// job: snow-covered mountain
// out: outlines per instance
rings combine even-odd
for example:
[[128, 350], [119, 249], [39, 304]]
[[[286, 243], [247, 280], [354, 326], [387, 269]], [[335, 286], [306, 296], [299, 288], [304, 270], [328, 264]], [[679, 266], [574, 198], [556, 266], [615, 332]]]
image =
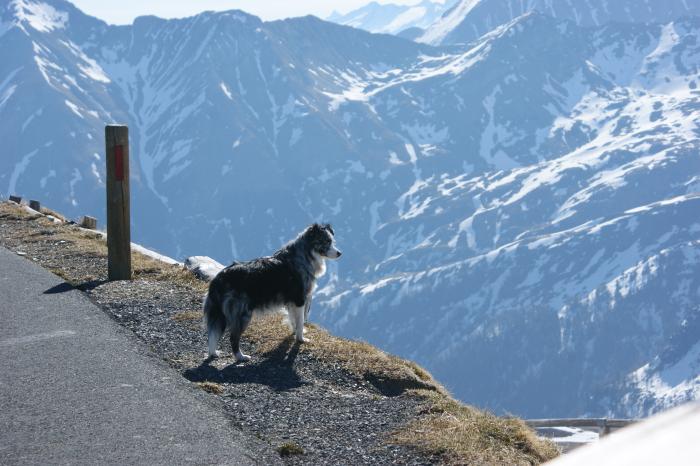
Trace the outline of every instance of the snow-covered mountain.
[[[675, 406], [687, 400], [700, 399], [700, 343], [697, 338], [700, 333], [700, 313], [695, 306], [695, 311], [689, 314], [688, 318], [682, 321], [680, 330], [670, 339], [663, 351], [649, 362], [629, 375], [622, 384], [617, 395], [622, 401], [622, 408], [627, 415], [637, 417], [645, 416], [657, 411]], [[610, 402], [604, 399], [603, 407], [607, 403], [610, 410]], [[696, 249], [690, 254], [698, 254]]]
[[455, 0], [448, 0], [441, 2], [430, 0], [424, 0], [414, 5], [392, 4], [381, 4], [373, 1], [359, 8], [344, 14], [334, 11], [326, 20], [339, 24], [353, 27], [376, 33], [398, 34], [403, 31], [414, 28], [425, 29], [441, 17], [443, 13], [451, 7]]
[[310, 17], [268, 23], [241, 12], [209, 13], [178, 20], [139, 17], [132, 26], [108, 26], [60, 0], [14, 0], [0, 8], [0, 137], [6, 144], [0, 164], [0, 192], [34, 197], [72, 216], [88, 213], [104, 219], [103, 126], [114, 121], [130, 124], [132, 165], [132, 235], [134, 240], [176, 257], [205, 253], [224, 263], [270, 253], [313, 219], [333, 222], [344, 256], [332, 265], [317, 294], [312, 317], [342, 335], [362, 338], [424, 364], [464, 401], [528, 416], [649, 413], [698, 395], [698, 332], [693, 331], [700, 308], [700, 156], [700, 20], [691, 16], [659, 24], [611, 24], [587, 28], [534, 11], [518, 17], [465, 46], [434, 47], [326, 22]]
[[700, 2], [688, 0], [671, 0], [667, 1], [653, 0], [460, 0], [457, 4], [425, 29], [422, 35], [416, 38], [417, 41], [436, 45], [466, 43], [473, 41], [495, 28], [531, 11], [538, 11], [557, 19], [564, 19], [572, 22], [579, 26], [602, 26], [609, 23], [635, 23], [639, 24], [658, 23], [666, 23], [688, 15], [700, 15]]

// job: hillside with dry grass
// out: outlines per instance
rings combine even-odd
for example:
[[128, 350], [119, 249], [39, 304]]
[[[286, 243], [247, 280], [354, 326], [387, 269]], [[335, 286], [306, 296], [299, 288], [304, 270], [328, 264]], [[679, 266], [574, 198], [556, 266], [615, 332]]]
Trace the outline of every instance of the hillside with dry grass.
[[539, 464], [558, 455], [555, 445], [540, 439], [519, 419], [499, 417], [455, 401], [429, 373], [416, 364], [385, 353], [366, 343], [338, 338], [312, 323], [308, 327], [309, 344], [296, 344], [279, 314], [255, 319], [243, 337], [242, 349], [253, 356], [250, 362], [237, 365], [224, 344], [225, 356], [214, 361], [206, 359], [206, 339], [201, 322], [201, 299], [208, 286], [179, 265], [169, 265], [136, 252], [132, 253], [133, 281], [110, 282], [106, 281], [106, 244], [102, 234], [77, 227], [54, 212], [36, 213], [11, 202], [0, 203], [0, 245], [37, 263], [65, 279], [65, 289], [79, 288], [117, 322], [130, 329], [177, 372], [211, 394], [213, 406], [224, 411], [235, 425], [249, 430], [274, 447], [289, 464], [384, 464], [389, 463], [412, 464], [438, 463], [457, 464]]

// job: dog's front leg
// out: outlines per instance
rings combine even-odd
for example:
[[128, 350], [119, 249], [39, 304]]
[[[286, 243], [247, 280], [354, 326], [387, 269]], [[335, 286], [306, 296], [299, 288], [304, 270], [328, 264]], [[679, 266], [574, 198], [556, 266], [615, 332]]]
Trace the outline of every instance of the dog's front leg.
[[291, 318], [293, 322], [293, 326], [297, 342], [307, 342], [308, 340], [304, 338], [304, 322], [305, 306], [295, 307], [297, 306], [291, 308]]

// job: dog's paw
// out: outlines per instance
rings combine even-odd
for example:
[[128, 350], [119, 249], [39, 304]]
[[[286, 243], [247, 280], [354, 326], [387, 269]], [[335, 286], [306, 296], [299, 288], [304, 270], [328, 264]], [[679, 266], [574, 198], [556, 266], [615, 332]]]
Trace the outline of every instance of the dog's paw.
[[252, 358], [248, 355], [244, 354], [241, 352], [237, 353], [236, 352], [235, 357], [237, 362], [245, 362], [250, 360]]

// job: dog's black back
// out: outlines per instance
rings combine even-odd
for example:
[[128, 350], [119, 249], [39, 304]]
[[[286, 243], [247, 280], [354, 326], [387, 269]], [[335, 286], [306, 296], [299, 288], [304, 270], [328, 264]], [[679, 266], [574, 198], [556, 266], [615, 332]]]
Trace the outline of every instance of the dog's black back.
[[234, 263], [221, 271], [210, 284], [209, 293], [215, 299], [220, 300], [225, 293], [233, 292], [247, 298], [248, 304], [252, 309], [262, 308], [273, 302], [292, 303], [297, 306], [303, 306], [308, 289], [304, 285], [305, 280], [301, 279], [303, 272], [292, 266], [290, 262], [282, 260], [275, 256], [256, 259], [251, 261]]

